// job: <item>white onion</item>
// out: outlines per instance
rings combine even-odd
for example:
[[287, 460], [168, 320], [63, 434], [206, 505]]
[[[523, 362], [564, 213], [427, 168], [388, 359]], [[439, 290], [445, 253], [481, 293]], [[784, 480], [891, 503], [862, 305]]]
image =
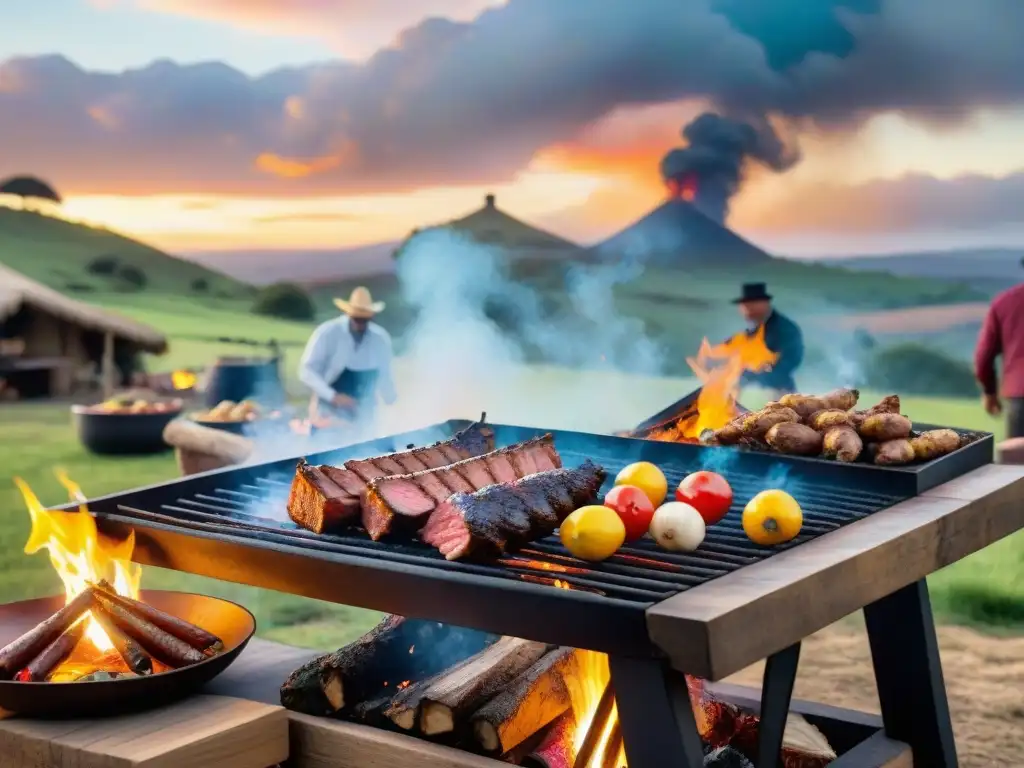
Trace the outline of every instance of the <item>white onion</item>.
[[706, 533], [706, 523], [695, 508], [688, 504], [680, 502], [669, 502], [656, 509], [650, 526], [649, 531], [657, 544], [664, 549], [671, 551], [695, 551], [704, 540]]

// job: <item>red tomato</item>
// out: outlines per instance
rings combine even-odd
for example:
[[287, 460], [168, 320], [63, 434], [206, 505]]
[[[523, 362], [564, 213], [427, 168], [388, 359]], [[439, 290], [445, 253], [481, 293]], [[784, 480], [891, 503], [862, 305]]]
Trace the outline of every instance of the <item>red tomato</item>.
[[643, 537], [647, 532], [654, 514], [654, 507], [646, 493], [638, 487], [627, 485], [619, 485], [610, 490], [604, 500], [604, 505], [615, 511], [623, 522], [626, 530], [626, 541], [634, 541]]
[[712, 525], [722, 520], [729, 510], [733, 500], [733, 492], [727, 481], [719, 474], [707, 471], [698, 471], [684, 478], [675, 492], [675, 500], [692, 505], [700, 514], [707, 525]]

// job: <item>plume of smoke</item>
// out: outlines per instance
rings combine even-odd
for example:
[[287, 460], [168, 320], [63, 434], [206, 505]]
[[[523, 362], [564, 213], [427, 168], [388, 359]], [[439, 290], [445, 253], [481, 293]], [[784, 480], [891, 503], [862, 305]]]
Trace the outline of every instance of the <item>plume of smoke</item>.
[[744, 121], [709, 112], [700, 115], [683, 128], [682, 135], [688, 146], [670, 150], [661, 161], [661, 174], [671, 189], [689, 189], [694, 196], [693, 203], [703, 213], [719, 223], [724, 223], [728, 214], [729, 202], [741, 184], [746, 163], [753, 160], [777, 171], [783, 171], [797, 162], [799, 155], [795, 148], [788, 148], [767, 119], [761, 118], [751, 121]]
[[[406, 337], [399, 401], [388, 415], [394, 426], [405, 429], [444, 419], [467, 416], [486, 410], [492, 420], [569, 429], [628, 428], [639, 410], [662, 405], [638, 403], [629, 380], [616, 372], [654, 376], [661, 375], [663, 360], [660, 348], [645, 336], [642, 321], [621, 316], [614, 305], [614, 286], [637, 275], [637, 264], [593, 265], [575, 264], [567, 267], [564, 301], [549, 307], [550, 298], [513, 279], [500, 252], [450, 230], [431, 230], [420, 233], [406, 247], [396, 267], [402, 295], [415, 320]], [[556, 373], [552, 367], [578, 369], [576, 374]], [[617, 411], [619, 404], [628, 404], [633, 410]], [[527, 367], [527, 359], [542, 364]], [[492, 317], [501, 315], [501, 327]]]

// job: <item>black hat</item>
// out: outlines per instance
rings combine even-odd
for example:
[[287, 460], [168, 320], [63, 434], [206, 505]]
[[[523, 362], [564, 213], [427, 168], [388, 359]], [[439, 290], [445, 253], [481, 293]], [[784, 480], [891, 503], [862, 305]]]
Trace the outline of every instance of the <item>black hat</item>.
[[741, 296], [733, 300], [733, 304], [738, 304], [757, 301], [769, 301], [773, 298], [767, 291], [765, 283], [747, 283], [742, 285]]

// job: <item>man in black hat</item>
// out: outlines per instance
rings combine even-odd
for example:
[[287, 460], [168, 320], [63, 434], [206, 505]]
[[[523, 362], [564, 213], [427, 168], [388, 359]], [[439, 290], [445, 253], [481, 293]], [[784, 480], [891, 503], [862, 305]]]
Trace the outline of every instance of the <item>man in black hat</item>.
[[749, 283], [742, 286], [741, 296], [734, 300], [747, 324], [747, 335], [752, 336], [763, 325], [765, 346], [779, 356], [777, 362], [771, 367], [756, 372], [746, 371], [743, 377], [743, 383], [753, 383], [776, 392], [776, 396], [797, 391], [793, 375], [804, 359], [804, 345], [802, 332], [794, 322], [774, 309], [772, 305], [772, 297], [767, 291], [765, 283]]

